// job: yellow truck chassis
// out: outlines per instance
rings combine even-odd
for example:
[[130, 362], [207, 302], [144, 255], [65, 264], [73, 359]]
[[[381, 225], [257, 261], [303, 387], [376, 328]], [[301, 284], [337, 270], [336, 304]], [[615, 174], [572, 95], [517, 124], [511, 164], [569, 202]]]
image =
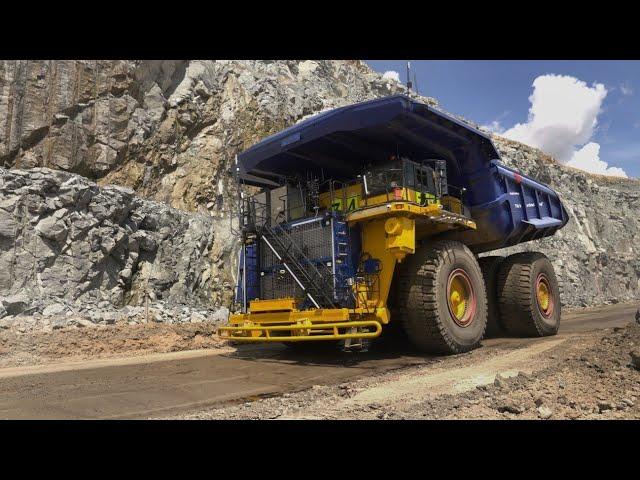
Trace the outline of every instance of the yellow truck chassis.
[[[357, 300], [357, 308], [297, 310], [294, 299], [288, 298], [250, 301], [249, 313], [231, 314], [227, 325], [219, 328], [218, 332], [221, 337], [241, 342], [290, 342], [374, 338], [381, 334], [382, 326], [390, 321], [387, 299], [396, 263], [402, 261], [406, 255], [414, 253], [416, 241], [443, 230], [454, 229], [475, 229], [475, 223], [461, 214], [444, 210], [439, 202], [423, 206], [409, 200], [389, 201], [388, 197], [368, 198], [367, 204], [348, 214], [346, 219], [349, 224], [361, 223], [363, 228], [363, 243], [365, 249], [382, 261], [382, 271], [373, 289], [360, 284], [352, 286]], [[405, 190], [403, 197], [415, 196], [415, 192]]]

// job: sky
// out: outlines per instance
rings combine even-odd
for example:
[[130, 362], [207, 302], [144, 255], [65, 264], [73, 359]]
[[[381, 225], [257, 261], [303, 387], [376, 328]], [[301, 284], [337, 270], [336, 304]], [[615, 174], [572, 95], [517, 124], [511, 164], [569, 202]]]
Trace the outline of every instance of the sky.
[[[609, 175], [640, 178], [640, 61], [551, 61], [413, 60], [411, 64], [418, 92], [422, 95], [436, 98], [444, 110], [460, 115], [506, 137], [537, 147], [564, 163], [591, 172]], [[367, 60], [374, 70], [406, 83], [406, 60]]]

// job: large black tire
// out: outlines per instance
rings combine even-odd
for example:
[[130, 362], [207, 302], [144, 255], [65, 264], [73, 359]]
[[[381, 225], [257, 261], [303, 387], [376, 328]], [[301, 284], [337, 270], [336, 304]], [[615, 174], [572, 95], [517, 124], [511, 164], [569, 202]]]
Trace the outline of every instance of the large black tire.
[[[522, 252], [507, 257], [500, 265], [498, 276], [497, 292], [501, 323], [508, 333], [515, 336], [538, 337], [553, 335], [557, 333], [560, 324], [561, 312], [560, 292], [558, 282], [552, 264], [544, 254], [537, 252]], [[538, 300], [537, 289], [539, 280], [545, 282], [550, 295], [546, 310], [541, 305]]]
[[[398, 266], [397, 289], [398, 306], [396, 310], [410, 341], [422, 351], [439, 354], [456, 354], [466, 352], [479, 347], [485, 331], [487, 318], [487, 299], [482, 274], [476, 258], [466, 246], [459, 242], [451, 241], [436, 241], [422, 247]], [[464, 327], [456, 320], [450, 309], [447, 294], [448, 285], [452, 277], [462, 270], [467, 277], [475, 300], [469, 302], [469, 310], [462, 319], [469, 317]]]
[[501, 256], [489, 256], [478, 259], [478, 262], [483, 275], [487, 296], [488, 312], [487, 325], [485, 337], [497, 337], [504, 333], [504, 329], [501, 325], [497, 294], [497, 279], [499, 267], [505, 257]]

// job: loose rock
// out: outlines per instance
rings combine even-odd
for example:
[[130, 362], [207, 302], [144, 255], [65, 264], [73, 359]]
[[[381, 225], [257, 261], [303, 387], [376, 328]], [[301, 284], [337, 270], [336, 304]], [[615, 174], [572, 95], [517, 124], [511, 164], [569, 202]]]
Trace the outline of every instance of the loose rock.
[[553, 411], [548, 407], [543, 405], [544, 406], [539, 406], [537, 409], [539, 417], [542, 419], [548, 419], [553, 415]]
[[42, 314], [47, 317], [49, 316], [53, 316], [62, 314], [66, 309], [65, 305], [57, 303], [54, 303], [44, 308]]

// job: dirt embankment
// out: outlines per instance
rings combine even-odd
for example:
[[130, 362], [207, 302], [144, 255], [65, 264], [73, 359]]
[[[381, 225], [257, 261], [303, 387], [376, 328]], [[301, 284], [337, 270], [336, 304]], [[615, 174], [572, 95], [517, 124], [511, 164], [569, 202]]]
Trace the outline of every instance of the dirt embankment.
[[81, 328], [68, 327], [50, 332], [36, 331], [22, 333], [13, 329], [0, 331], [0, 367], [37, 365], [54, 362], [84, 360], [129, 356], [139, 356], [155, 353], [161, 353], [210, 348], [218, 348], [227, 343], [215, 336], [216, 324], [200, 322], [196, 323], [170, 324], [154, 323], [135, 325], [121, 324]]

